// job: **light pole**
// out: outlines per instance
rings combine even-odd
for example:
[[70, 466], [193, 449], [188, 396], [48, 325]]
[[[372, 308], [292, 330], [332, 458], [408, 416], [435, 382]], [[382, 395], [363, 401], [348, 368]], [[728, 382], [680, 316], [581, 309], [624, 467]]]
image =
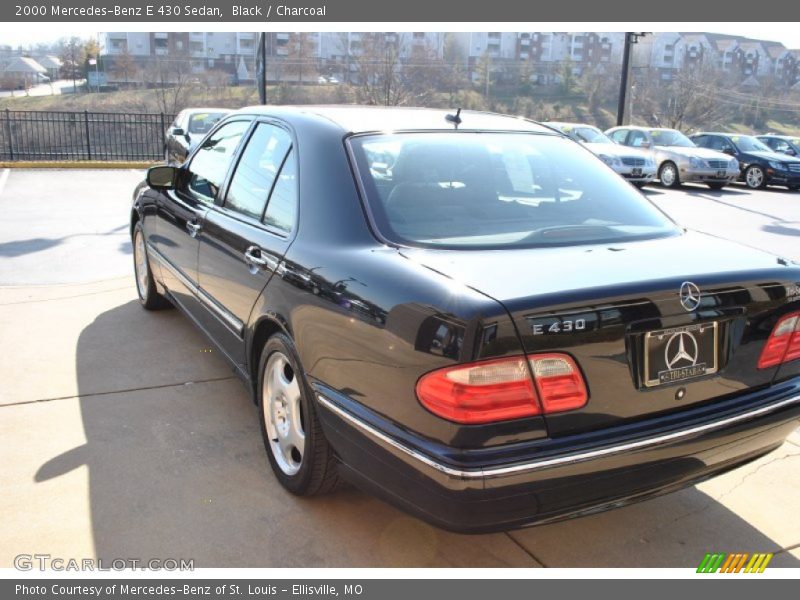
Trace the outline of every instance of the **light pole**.
[[628, 90], [628, 83], [630, 72], [630, 62], [632, 45], [638, 42], [639, 38], [647, 34], [643, 32], [636, 33], [632, 32], [626, 32], [623, 52], [622, 67], [616, 125], [620, 126], [624, 124], [625, 109], [626, 103], [626, 98]]

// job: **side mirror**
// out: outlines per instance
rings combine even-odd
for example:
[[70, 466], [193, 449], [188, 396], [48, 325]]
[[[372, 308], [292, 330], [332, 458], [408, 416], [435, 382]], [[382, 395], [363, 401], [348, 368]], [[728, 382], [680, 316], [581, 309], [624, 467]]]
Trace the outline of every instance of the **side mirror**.
[[151, 188], [164, 190], [174, 188], [177, 179], [178, 169], [173, 166], [158, 165], [160, 166], [154, 166], [148, 169], [146, 177], [146, 182]]
[[790, 156], [795, 156], [797, 155], [796, 151], [792, 148], [788, 148], [783, 152], [786, 154]]
[[732, 156], [735, 156], [735, 153], [733, 149], [729, 147], [727, 147], [722, 150], [722, 151], [724, 154]]
[[643, 141], [639, 147], [642, 148], [647, 149], [651, 148], [651, 143], [647, 141]]
[[178, 136], [182, 136], [186, 135], [186, 133], [183, 128], [179, 127], [173, 127], [171, 130], [171, 134], [177, 137]]

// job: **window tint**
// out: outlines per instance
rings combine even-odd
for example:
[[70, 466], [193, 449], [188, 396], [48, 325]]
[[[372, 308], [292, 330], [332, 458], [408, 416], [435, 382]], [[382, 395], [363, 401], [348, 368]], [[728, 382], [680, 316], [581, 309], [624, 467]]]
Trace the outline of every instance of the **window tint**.
[[291, 137], [284, 129], [261, 122], [256, 128], [247, 145], [237, 166], [229, 187], [225, 203], [226, 207], [253, 218], [260, 220], [276, 177], [291, 145]]
[[415, 133], [352, 137], [351, 143], [371, 211], [383, 236], [398, 243], [425, 247], [476, 248], [533, 247], [622, 241], [672, 235], [677, 231], [674, 225], [647, 200], [599, 160], [562, 137], [517, 133]]
[[298, 197], [297, 174], [297, 167], [293, 149], [287, 157], [281, 170], [270, 197], [264, 220], [266, 224], [276, 228], [288, 234], [294, 229], [297, 217]]
[[206, 140], [193, 157], [189, 166], [186, 191], [202, 202], [213, 203], [227, 172], [240, 139], [249, 126], [249, 121], [235, 121], [224, 125]]

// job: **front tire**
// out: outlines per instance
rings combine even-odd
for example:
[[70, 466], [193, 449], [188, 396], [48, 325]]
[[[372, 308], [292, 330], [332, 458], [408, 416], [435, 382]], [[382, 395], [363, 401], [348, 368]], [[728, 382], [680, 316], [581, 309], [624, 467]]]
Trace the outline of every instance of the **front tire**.
[[788, 186], [788, 190], [794, 192], [800, 190], [800, 185], [791, 185], [793, 186]]
[[766, 185], [766, 177], [763, 168], [757, 165], [752, 165], [747, 168], [744, 178], [747, 187], [751, 189], [763, 189]]
[[670, 188], [675, 188], [680, 187], [681, 183], [677, 167], [674, 162], [668, 161], [663, 164], [659, 170], [659, 179], [663, 187]]
[[261, 354], [258, 370], [257, 398], [262, 435], [272, 470], [281, 485], [291, 493], [302, 496], [312, 496], [334, 491], [340, 484], [335, 455], [324, 434], [317, 415], [313, 392], [306, 380], [297, 354], [291, 340], [279, 332], [268, 339]]
[[151, 270], [146, 248], [144, 233], [140, 222], [137, 222], [134, 226], [132, 238], [133, 247], [134, 269], [138, 297], [141, 305], [147, 310], [156, 310], [171, 306], [167, 299], [158, 292]]

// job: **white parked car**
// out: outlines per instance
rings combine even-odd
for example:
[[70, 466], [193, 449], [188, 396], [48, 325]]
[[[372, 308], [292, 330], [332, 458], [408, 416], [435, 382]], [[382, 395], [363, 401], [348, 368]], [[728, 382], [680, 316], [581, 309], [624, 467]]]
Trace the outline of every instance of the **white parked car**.
[[622, 146], [614, 142], [599, 129], [591, 125], [556, 122], [546, 122], [544, 125], [554, 128], [564, 133], [574, 140], [584, 145], [620, 175], [638, 187], [642, 187], [656, 178], [656, 165], [653, 153], [649, 151]]

